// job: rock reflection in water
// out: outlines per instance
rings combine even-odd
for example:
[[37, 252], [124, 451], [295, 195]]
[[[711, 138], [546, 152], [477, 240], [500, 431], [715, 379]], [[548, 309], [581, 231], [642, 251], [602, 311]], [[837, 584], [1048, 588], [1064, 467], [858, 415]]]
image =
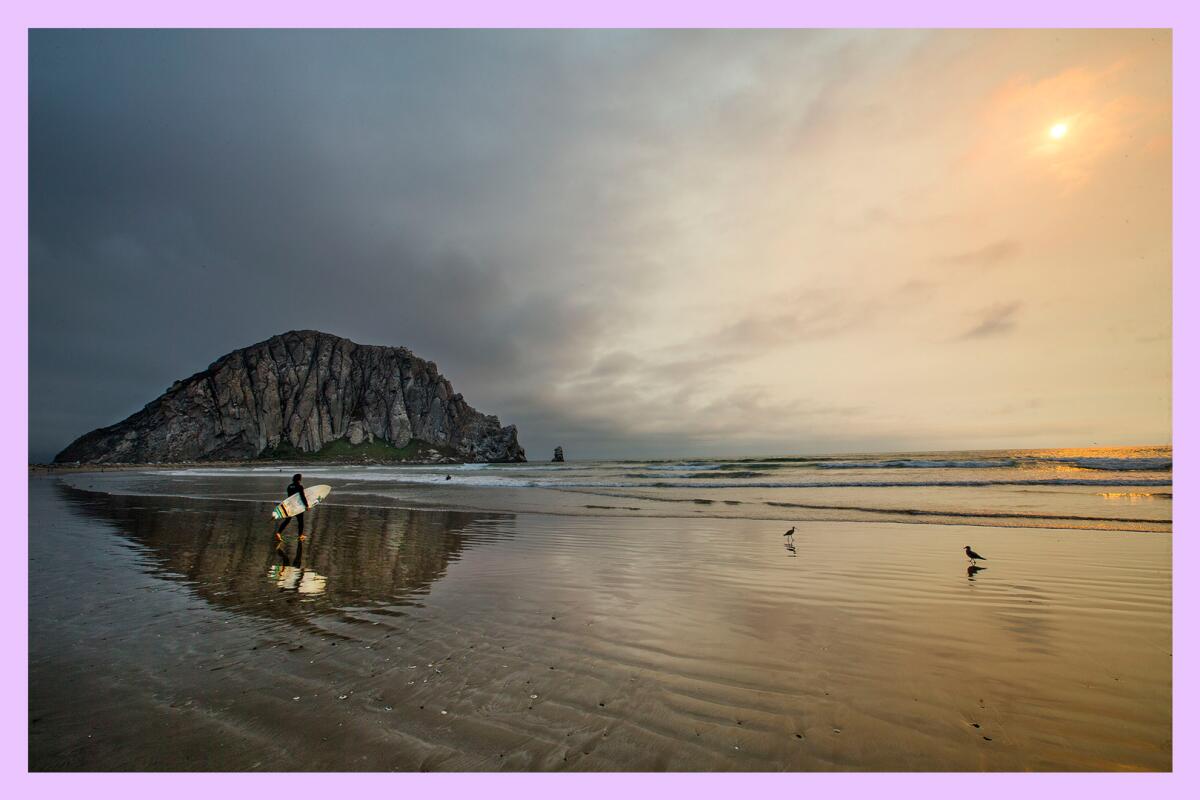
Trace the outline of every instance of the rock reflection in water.
[[277, 548], [267, 503], [208, 501], [171, 497], [111, 495], [84, 491], [60, 483], [58, 491], [76, 510], [112, 523], [121, 535], [142, 547], [145, 566], [161, 577], [188, 583], [206, 601], [244, 613], [303, 622], [317, 614], [369, 607], [380, 609], [416, 604], [461, 556], [470, 548], [511, 536], [513, 514], [321, 505], [308, 523], [308, 540], [300, 543], [294, 535]]

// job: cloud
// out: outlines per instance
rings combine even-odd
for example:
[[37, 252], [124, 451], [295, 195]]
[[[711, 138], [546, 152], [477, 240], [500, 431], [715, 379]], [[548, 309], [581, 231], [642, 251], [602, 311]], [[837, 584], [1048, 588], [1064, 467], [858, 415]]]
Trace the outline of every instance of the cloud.
[[1012, 239], [1002, 239], [977, 248], [941, 257], [939, 262], [958, 267], [990, 267], [1011, 259], [1021, 251], [1020, 243]]
[[744, 315], [722, 327], [704, 339], [705, 344], [712, 347], [728, 347], [751, 352], [829, 337], [866, 321], [863, 316], [848, 310], [846, 301], [831, 293], [815, 293], [806, 293], [795, 300], [767, 310]]
[[1015, 316], [1023, 304], [1019, 301], [994, 305], [983, 311], [981, 319], [957, 338], [961, 340], [988, 338], [1012, 332], [1015, 327]]
[[[625, 76], [587, 78], [591, 65], [558, 36], [413, 33], [39, 31], [31, 39], [30, 253], [32, 446], [43, 459], [88, 429], [116, 421], [226, 352], [292, 328], [318, 328], [366, 343], [405, 345], [437, 363], [475, 405], [495, 413], [503, 381], [545, 382], [573, 366], [605, 329], [625, 323], [641, 280], [593, 246], [611, 240], [627, 248], [653, 249], [656, 230], [650, 221], [629, 232], [624, 200], [595, 193], [614, 183], [623, 155], [574, 163], [569, 153], [597, 140], [590, 127], [609, 128], [637, 110], [615, 109], [611, 121], [589, 119], [589, 102]], [[650, 52], [634, 40], [628, 55], [636, 64]]]
[[[518, 425], [531, 454], [576, 441], [612, 454], [681, 453], [717, 430], [732, 438], [716, 450], [772, 444], [776, 450], [852, 440], [835, 409], [856, 409], [854, 436], [878, 446], [897, 441], [888, 428], [919, 432], [951, 427], [949, 416], [923, 400], [929, 374], [962, 376], [961, 348], [940, 348], [946, 319], [995, 297], [1027, 297], [1030, 331], [1052, 312], [1081, 333], [1096, 318], [1121, 319], [1143, 332], [1169, 316], [1169, 148], [1147, 146], [1170, 135], [1169, 49], [1150, 32], [707, 31], [32, 31], [29, 37], [30, 452], [47, 459], [80, 433], [118, 420], [225, 353], [289, 329], [314, 327], [364, 343], [407, 346], [437, 364], [474, 406]], [[1034, 180], [1071, 153], [1031, 155], [1023, 139], [1029, 115], [1077, 89], [1111, 129], [1140, 136], [1084, 164], [1097, 188], [1066, 205]], [[1137, 109], [1108, 107], [1105, 81], [1049, 80], [1076, 67], [1095, 77], [1124, 50], [1145, 52], [1111, 76], [1114, 96], [1145, 95]], [[970, 321], [962, 338], [1023, 334], [1016, 307], [997, 306]], [[1052, 386], [1082, 351], [1065, 347], [1022, 367]], [[1048, 296], [1052, 286], [1080, 285], [1085, 272], [1094, 304], [1085, 315]], [[1016, 268], [1034, 247], [1054, 256], [1055, 282]], [[1129, 182], [1106, 185], [1102, 164], [1126, 154]], [[1138, 306], [1127, 294], [1128, 253], [1139, 252]], [[1108, 369], [1073, 378], [1101, 398]], [[1136, 366], [1159, 343], [1139, 343], [1140, 351], [1118, 355]], [[1133, 219], [1122, 227], [1093, 224], [1107, 218]]]
[[[588, 390], [578, 371], [602, 357], [594, 375], [674, 388], [638, 393], [641, 403], [690, 393], [718, 370], [800, 338], [829, 335], [840, 323], [832, 309], [810, 301], [767, 320], [736, 312], [696, 318], [675, 350], [653, 332], [661, 268], [688, 258], [673, 248], [688, 239], [689, 215], [720, 207], [680, 208], [694, 198], [735, 208], [747, 174], [765, 168], [798, 129], [810, 138], [838, 120], [811, 104], [842, 95], [850, 77], [886, 52], [859, 39], [802, 32], [588, 32], [38, 31], [31, 36], [30, 141], [31, 448], [44, 459], [90, 428], [112, 423], [230, 350], [293, 328], [316, 328], [366, 343], [404, 345], [434, 361], [475, 406], [519, 424], [525, 437], [558, 425], [540, 404], [508, 404], [526, 386], [557, 386], [567, 417], [582, 406], [567, 389]], [[780, 76], [798, 71], [813, 78], [781, 87]], [[641, 340], [635, 349], [621, 345], [623, 335], [637, 331]], [[833, 53], [840, 70], [819, 71]]]

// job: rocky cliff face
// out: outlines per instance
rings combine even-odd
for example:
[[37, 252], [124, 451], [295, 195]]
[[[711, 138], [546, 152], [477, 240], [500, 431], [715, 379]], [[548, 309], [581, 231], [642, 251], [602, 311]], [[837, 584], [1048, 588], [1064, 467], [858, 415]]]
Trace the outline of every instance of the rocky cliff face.
[[466, 461], [495, 462], [526, 461], [514, 426], [502, 427], [497, 417], [485, 415], [472, 408], [437, 371], [436, 364], [414, 356], [409, 349], [359, 345], [339, 337], [315, 331], [293, 331], [228, 354], [192, 377], [175, 383], [167, 392], [122, 422], [84, 434], [54, 458], [56, 462], [131, 463], [258, 458], [265, 453], [297, 449], [311, 454], [342, 440], [354, 447], [377, 441], [400, 448], [418, 439]]

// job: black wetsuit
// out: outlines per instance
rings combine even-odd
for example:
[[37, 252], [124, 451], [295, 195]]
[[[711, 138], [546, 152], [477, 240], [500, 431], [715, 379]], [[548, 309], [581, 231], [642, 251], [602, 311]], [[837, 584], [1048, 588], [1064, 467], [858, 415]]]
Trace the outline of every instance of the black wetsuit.
[[[282, 521], [277, 529], [277, 533], [281, 532], [286, 528], [293, 518], [297, 520], [299, 525], [299, 532], [302, 536], [304, 532], [304, 512], [302, 512], [294, 517], [287, 517]], [[287, 497], [297, 494], [301, 495], [305, 508], [308, 508], [307, 498], [304, 494], [304, 487], [298, 483], [290, 483], [287, 488]]]

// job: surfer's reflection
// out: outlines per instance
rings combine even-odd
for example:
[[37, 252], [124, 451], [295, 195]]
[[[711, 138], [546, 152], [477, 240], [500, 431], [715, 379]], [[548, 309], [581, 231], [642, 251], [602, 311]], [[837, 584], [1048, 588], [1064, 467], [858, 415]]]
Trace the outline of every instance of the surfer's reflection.
[[296, 552], [294, 558], [289, 555], [284, 542], [280, 541], [276, 543], [276, 554], [281, 562], [282, 566], [299, 566], [303, 555], [304, 541], [302, 540], [297, 543]]
[[276, 553], [281, 563], [272, 565], [267, 571], [267, 579], [275, 583], [278, 588], [285, 591], [292, 591], [305, 595], [318, 595], [324, 592], [327, 578], [310, 569], [306, 569], [301, 565], [303, 554], [303, 542], [298, 542], [294, 557], [290, 556], [281, 542], [276, 548]]
[[972, 564], [973, 565], [968, 565], [966, 576], [969, 581], [974, 581], [977, 573], [986, 570], [988, 567], [983, 567]]

